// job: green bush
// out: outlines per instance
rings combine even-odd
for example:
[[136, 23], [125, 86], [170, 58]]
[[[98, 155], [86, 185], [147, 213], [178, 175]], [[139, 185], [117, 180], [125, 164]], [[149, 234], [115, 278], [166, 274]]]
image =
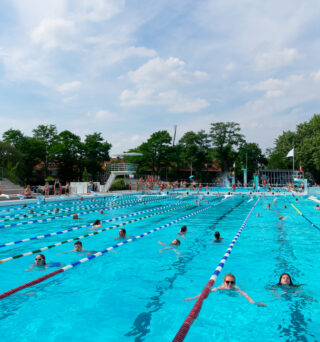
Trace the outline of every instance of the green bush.
[[120, 179], [116, 179], [111, 186], [110, 190], [113, 191], [122, 190], [126, 190], [127, 188], [127, 187], [123, 178], [118, 178]]

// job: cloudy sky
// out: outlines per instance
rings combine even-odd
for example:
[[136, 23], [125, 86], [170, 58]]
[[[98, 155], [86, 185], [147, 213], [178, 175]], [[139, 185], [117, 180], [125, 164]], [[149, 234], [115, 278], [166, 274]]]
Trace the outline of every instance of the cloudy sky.
[[283, 130], [294, 129], [297, 124], [308, 120], [316, 113], [320, 113], [320, 0], [273, 0], [265, 1], [240, 0], [70, 0], [0, 0], [0, 135], [9, 128], [21, 129], [28, 136], [38, 124], [55, 124], [60, 131], [67, 129], [81, 136], [101, 131], [105, 139], [112, 143], [112, 153], [118, 153], [137, 146], [157, 130], [168, 130], [171, 135], [176, 124], [178, 140], [186, 131], [210, 130], [210, 123], [220, 121], [239, 122], [248, 142], [257, 142], [261, 148], [272, 147], [275, 139]]

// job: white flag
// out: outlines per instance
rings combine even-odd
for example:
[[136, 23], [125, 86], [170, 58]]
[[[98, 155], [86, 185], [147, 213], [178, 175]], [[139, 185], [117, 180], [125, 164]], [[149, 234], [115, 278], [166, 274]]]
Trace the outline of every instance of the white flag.
[[294, 157], [294, 147], [293, 149], [289, 151], [286, 157]]

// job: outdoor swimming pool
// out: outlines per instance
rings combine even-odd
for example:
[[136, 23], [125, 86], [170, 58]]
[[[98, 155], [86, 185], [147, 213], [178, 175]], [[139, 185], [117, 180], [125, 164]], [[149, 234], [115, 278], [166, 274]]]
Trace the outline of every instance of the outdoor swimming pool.
[[[136, 240], [125, 244], [91, 260], [0, 300], [0, 335], [2, 341], [158, 341], [172, 341], [196, 301], [185, 302], [185, 298], [194, 296], [200, 293], [216, 268], [232, 240], [258, 199], [252, 199], [248, 196], [232, 196], [226, 199], [214, 196], [205, 197], [200, 206], [196, 205], [194, 196], [179, 197], [151, 196], [153, 197], [121, 196], [115, 199], [108, 199], [108, 206], [113, 208], [100, 215], [99, 210], [107, 205], [100, 198], [93, 202], [86, 200], [82, 203], [73, 201], [59, 206], [61, 212], [53, 215], [53, 210], [58, 204], [31, 205], [24, 209], [0, 208], [0, 231], [0, 260], [15, 256], [94, 232], [85, 227], [69, 232], [1, 247], [7, 243], [92, 224], [95, 219], [108, 220], [122, 216], [127, 216], [116, 221], [103, 223], [103, 228], [115, 227], [98, 234], [81, 239], [85, 250], [101, 251], [120, 242], [117, 238], [119, 228], [124, 227], [131, 238], [186, 216], [186, 218]], [[304, 197], [297, 202], [293, 196], [260, 198], [215, 284], [220, 286], [224, 275], [230, 272], [235, 274], [238, 286], [249, 294], [254, 300], [266, 303], [268, 307], [259, 307], [250, 303], [244, 298], [226, 291], [211, 293], [204, 302], [200, 314], [191, 327], [185, 341], [317, 341], [320, 329], [319, 281], [320, 275], [318, 242], [320, 238], [320, 212], [313, 208], [317, 204]], [[51, 267], [44, 271], [24, 272], [34, 262], [35, 254], [6, 261], [0, 264], [0, 294], [59, 269]], [[71, 253], [60, 254], [73, 248], [73, 241], [43, 251], [48, 262], [61, 263], [65, 266], [85, 258], [86, 254]], [[282, 272], [289, 272], [295, 284], [304, 284], [296, 294], [285, 294], [279, 298], [270, 291]], [[186, 239], [181, 238], [180, 257], [172, 250], [159, 251], [163, 248], [158, 242], [170, 243], [175, 238], [182, 224], [189, 226]], [[32, 206], [35, 212], [44, 215], [26, 218], [8, 215], [27, 215]], [[213, 235], [217, 229], [224, 239], [221, 243], [212, 243]], [[31, 221], [60, 216], [68, 216], [37, 223]], [[73, 220], [71, 214], [80, 213], [81, 220]], [[314, 226], [298, 213], [297, 209], [316, 225]], [[28, 221], [33, 223], [16, 226], [14, 224]], [[266, 210], [267, 204], [271, 204], [270, 210]], [[119, 227], [128, 220], [132, 222]], [[285, 220], [277, 219], [281, 214]]]

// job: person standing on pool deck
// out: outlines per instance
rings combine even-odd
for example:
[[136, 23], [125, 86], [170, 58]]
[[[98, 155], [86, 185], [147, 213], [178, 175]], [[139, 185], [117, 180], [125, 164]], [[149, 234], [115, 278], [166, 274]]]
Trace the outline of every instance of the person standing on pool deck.
[[[236, 285], [236, 281], [235, 277], [232, 273], [228, 273], [224, 278], [223, 284], [221, 286], [214, 288], [213, 288], [209, 291], [214, 292], [218, 290], [226, 290], [235, 291], [247, 299], [250, 303], [255, 304], [259, 306], [267, 306], [267, 305], [261, 302], [256, 302], [246, 293], [237, 286]], [[187, 301], [193, 300], [201, 296], [199, 295], [201, 294], [197, 295], [198, 296], [184, 299]]]

